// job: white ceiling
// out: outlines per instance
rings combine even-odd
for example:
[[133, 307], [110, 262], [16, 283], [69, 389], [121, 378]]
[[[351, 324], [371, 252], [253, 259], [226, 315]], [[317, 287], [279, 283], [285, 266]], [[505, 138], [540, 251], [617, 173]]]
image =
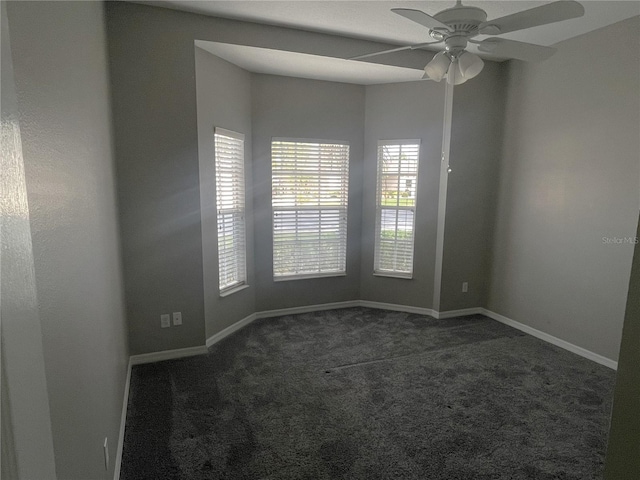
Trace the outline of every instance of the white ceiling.
[[[285, 1], [239, 0], [214, 1], [170, 0], [143, 0], [138, 2], [215, 16], [336, 34], [403, 45], [420, 43], [431, 40], [427, 34], [427, 29], [392, 13], [391, 8], [415, 8], [432, 15], [455, 4], [455, 0], [419, 1], [352, 1], [332, 0], [318, 1], [296, 0]], [[501, 37], [547, 46], [640, 14], [640, 0], [616, 1], [604, 1], [582, 0], [585, 11], [584, 17], [506, 34]], [[495, 18], [549, 3], [548, 1], [491, 0], [471, 1], [462, 2], [466, 5], [480, 7], [486, 11], [489, 19]]]
[[366, 85], [384, 83], [391, 83], [420, 80], [424, 74], [423, 70], [371, 63], [354, 61], [336, 58], [255, 47], [196, 40], [195, 45], [244, 69], [252, 72], [338, 82]]
[[[455, 4], [455, 0], [417, 1], [394, 1], [292, 0], [288, 1], [238, 0], [210, 1], [174, 0], [129, 0], [141, 3], [209, 15], [333, 34], [400, 45], [416, 44], [431, 40], [427, 29], [391, 12], [391, 8], [415, 8], [432, 15]], [[422, 71], [360, 62], [252, 47], [246, 47], [202, 41], [200, 47], [248, 70], [256, 72], [364, 84], [406, 81], [421, 78]], [[500, 37], [548, 46], [640, 14], [640, 0], [614, 1], [580, 0], [586, 10], [583, 17], [506, 34]], [[487, 12], [488, 20], [551, 2], [520, 0], [468, 0], [465, 5], [480, 7]], [[471, 45], [469, 50], [479, 52]]]

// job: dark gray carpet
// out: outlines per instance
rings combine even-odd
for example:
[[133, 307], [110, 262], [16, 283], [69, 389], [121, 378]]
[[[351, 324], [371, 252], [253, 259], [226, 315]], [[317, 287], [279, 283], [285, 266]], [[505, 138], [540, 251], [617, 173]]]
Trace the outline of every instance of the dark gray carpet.
[[482, 479], [588, 480], [602, 478], [603, 466], [615, 373], [611, 370], [481, 316], [439, 320], [418, 315], [361, 308], [353, 308], [259, 320], [212, 347], [208, 355], [133, 367], [121, 479], [426, 479], [433, 480]]

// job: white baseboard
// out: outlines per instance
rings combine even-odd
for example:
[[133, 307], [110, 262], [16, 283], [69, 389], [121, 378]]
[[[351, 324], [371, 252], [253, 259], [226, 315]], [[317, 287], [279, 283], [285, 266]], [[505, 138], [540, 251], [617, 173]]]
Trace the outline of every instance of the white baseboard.
[[130, 358], [128, 364], [123, 399], [123, 403], [121, 415], [120, 429], [118, 439], [114, 468], [114, 480], [119, 480], [122, 462], [123, 447], [125, 431], [128, 402], [130, 387], [132, 366], [131, 357]]
[[489, 310], [483, 308], [481, 313], [490, 318], [524, 332], [535, 337], [564, 349], [600, 364], [612, 369], [617, 370], [618, 362], [590, 351], [544, 332], [536, 329]]
[[313, 305], [280, 309], [256, 312], [256, 318], [268, 318], [278, 316], [290, 315], [335, 309], [356, 307], [361, 306], [361, 302], [356, 300], [350, 301], [337, 302]]
[[433, 316], [437, 319], [445, 319], [463, 316], [478, 314], [482, 314], [484, 310], [480, 307], [469, 308], [456, 310], [452, 310], [439, 312], [434, 312]]
[[207, 348], [240, 329], [257, 319], [335, 309], [355, 307], [364, 307], [426, 315], [439, 319], [444, 319], [468, 315], [481, 314], [552, 344], [577, 354], [612, 369], [617, 369], [617, 362], [578, 346], [484, 308], [478, 307], [440, 312], [428, 308], [361, 300], [355, 300], [297, 307], [257, 312], [248, 316], [210, 337], [206, 341], [206, 345], [130, 356], [130, 365], [149, 363], [207, 353]]
[[419, 314], [424, 315], [435, 317], [436, 312], [429, 308], [402, 305], [371, 301], [366, 300], [362, 300], [358, 302], [358, 306], [364, 307], [380, 309], [385, 310]]
[[305, 306], [263, 311], [256, 312], [242, 319], [210, 337], [206, 341], [206, 348], [210, 347], [228, 336], [251, 323], [257, 319], [314, 312], [319, 311], [343, 308], [355, 307], [359, 306], [360, 301], [346, 301], [344, 302], [338, 302]]
[[250, 315], [226, 328], [210, 337], [206, 341], [206, 348], [210, 347], [236, 331], [253, 322], [257, 318], [256, 313]]
[[207, 348], [205, 344], [201, 346], [197, 346], [179, 349], [169, 350], [136, 355], [131, 356], [130, 359], [131, 365], [135, 365], [149, 363], [198, 355], [207, 353]]

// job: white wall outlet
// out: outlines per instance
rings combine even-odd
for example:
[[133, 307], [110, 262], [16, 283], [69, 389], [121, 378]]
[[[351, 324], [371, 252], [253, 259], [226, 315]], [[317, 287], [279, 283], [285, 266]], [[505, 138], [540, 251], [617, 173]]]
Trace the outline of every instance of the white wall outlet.
[[168, 314], [162, 314], [161, 317], [161, 328], [167, 328], [171, 326], [170, 315]]
[[468, 291], [468, 282], [463, 282], [462, 285], [462, 291], [463, 293], [467, 293]]
[[181, 312], [173, 312], [173, 324], [174, 326], [178, 325], [182, 325], [182, 317]]
[[108, 441], [108, 437], [105, 437], [103, 447], [104, 455], [105, 469], [108, 470], [109, 468], [109, 458]]

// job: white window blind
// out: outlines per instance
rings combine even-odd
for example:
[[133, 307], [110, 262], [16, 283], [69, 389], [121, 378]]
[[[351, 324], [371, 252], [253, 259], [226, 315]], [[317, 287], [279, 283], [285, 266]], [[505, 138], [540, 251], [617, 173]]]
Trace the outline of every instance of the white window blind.
[[245, 193], [244, 170], [244, 135], [216, 127], [214, 132], [215, 142], [216, 207], [217, 211], [219, 277], [219, 289], [222, 294], [246, 284], [246, 249], [245, 226]]
[[376, 229], [374, 267], [375, 274], [407, 278], [412, 278], [413, 272], [415, 216], [416, 208], [419, 150], [420, 140], [396, 140], [394, 141], [379, 141], [378, 146], [378, 165], [377, 188]]
[[272, 198], [273, 220], [273, 267], [275, 280], [310, 277], [344, 275], [346, 270], [349, 144], [334, 142], [296, 139], [292, 140], [275, 138], [272, 142]]

